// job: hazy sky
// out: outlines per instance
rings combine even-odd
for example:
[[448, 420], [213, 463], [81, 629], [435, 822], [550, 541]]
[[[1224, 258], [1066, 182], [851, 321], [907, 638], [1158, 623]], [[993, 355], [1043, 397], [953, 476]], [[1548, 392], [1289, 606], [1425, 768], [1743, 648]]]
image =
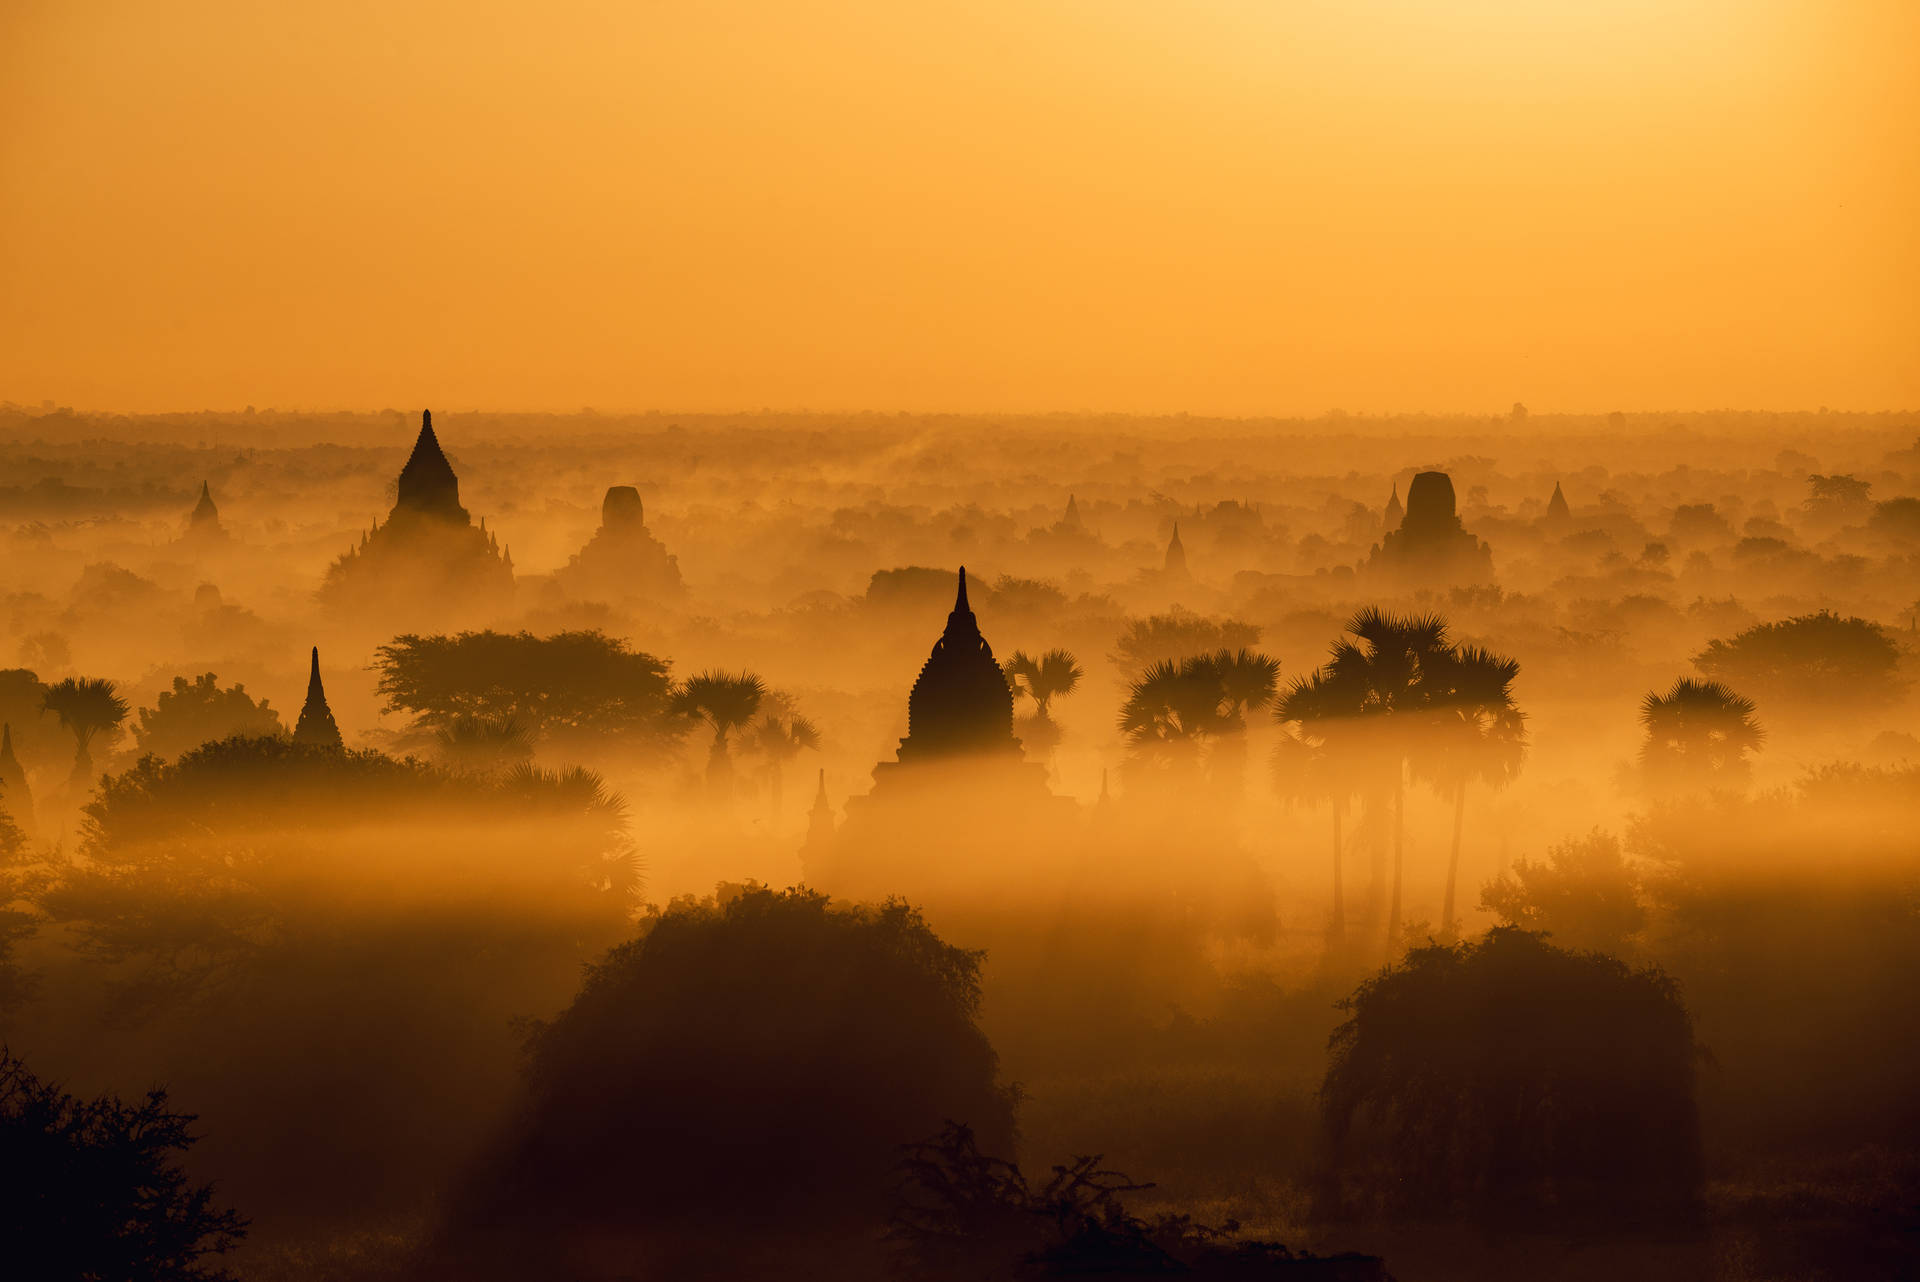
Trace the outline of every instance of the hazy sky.
[[1100, 409], [1242, 413], [1430, 409], [1860, 408], [1920, 407], [1920, 2], [1884, 0], [754, 0], [460, 0], [0, 0], [0, 398], [126, 409], [228, 407]]

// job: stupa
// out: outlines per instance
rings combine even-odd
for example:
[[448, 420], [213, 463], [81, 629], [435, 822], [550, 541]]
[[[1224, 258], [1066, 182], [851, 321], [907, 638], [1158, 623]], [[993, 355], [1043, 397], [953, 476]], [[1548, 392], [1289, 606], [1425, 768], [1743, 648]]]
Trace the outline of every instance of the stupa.
[[1180, 537], [1178, 521], [1175, 521], [1171, 538], [1165, 552], [1163, 570], [1167, 576], [1182, 577], [1188, 575], [1188, 569], [1186, 551]]
[[1404, 519], [1405, 513], [1398, 492], [1397, 481], [1392, 488], [1389, 502], [1385, 509], [1384, 516], [1384, 529], [1389, 531], [1398, 529]]
[[555, 577], [572, 593], [612, 599], [631, 597], [679, 597], [685, 591], [677, 560], [646, 527], [642, 497], [636, 486], [622, 485], [609, 487], [603, 499], [601, 524], [592, 537]]
[[1564, 496], [1560, 483], [1556, 481], [1552, 495], [1549, 500], [1543, 520], [1545, 525], [1552, 529], [1563, 528], [1571, 522], [1570, 508]]
[[511, 603], [513, 584], [511, 555], [485, 527], [484, 519], [477, 528], [459, 499], [458, 480], [433, 430], [430, 411], [423, 411], [422, 425], [411, 454], [398, 476], [396, 501], [385, 525], [376, 524], [328, 569], [320, 600], [331, 609], [361, 611], [385, 626], [402, 625], [411, 620], [441, 622], [448, 612], [470, 618], [500, 611]]
[[229, 537], [220, 520], [217, 507], [212, 499], [208, 482], [203, 481], [199, 497], [187, 519], [184, 540], [189, 543], [207, 545], [224, 542]]
[[344, 747], [343, 739], [328, 705], [322, 684], [317, 646], [312, 649], [309, 686], [305, 702], [299, 715], [292, 737], [295, 743], [317, 747], [339, 749]]

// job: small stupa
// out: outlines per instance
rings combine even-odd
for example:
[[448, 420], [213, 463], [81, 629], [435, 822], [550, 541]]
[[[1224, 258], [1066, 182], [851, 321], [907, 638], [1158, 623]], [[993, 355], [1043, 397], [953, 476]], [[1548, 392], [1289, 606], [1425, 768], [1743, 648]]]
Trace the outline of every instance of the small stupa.
[[1397, 482], [1395, 482], [1384, 515], [1384, 529], [1389, 530], [1398, 529], [1404, 519], [1405, 512], [1399, 496]]
[[1177, 520], [1174, 524], [1171, 539], [1165, 551], [1163, 569], [1164, 573], [1170, 576], [1184, 576], [1188, 573], [1187, 554], [1179, 534], [1179, 525]]
[[1556, 481], [1553, 492], [1546, 509], [1544, 520], [1549, 526], [1556, 527], [1566, 526], [1571, 520], [1570, 508], [1564, 496], [1560, 483]]
[[834, 813], [828, 798], [822, 766], [819, 770], [816, 796], [809, 814], [809, 826], [803, 849], [803, 853], [823, 850], [830, 845], [837, 829]]
[[202, 544], [210, 544], [226, 540], [228, 535], [220, 520], [217, 507], [212, 498], [208, 482], [203, 480], [198, 500], [188, 516], [185, 534], [186, 541]]
[[1077, 499], [1075, 495], [1070, 493], [1068, 502], [1061, 523], [1065, 529], [1076, 530], [1083, 528], [1082, 518], [1077, 505]]
[[13, 745], [10, 722], [0, 726], [0, 810], [4, 810], [20, 828], [29, 833], [34, 831], [34, 801], [24, 770], [16, 755]]
[[326, 700], [320, 672], [317, 645], [312, 649], [309, 686], [304, 704], [298, 718], [292, 737], [295, 743], [322, 748], [340, 749], [344, 747], [343, 739]]
[[610, 486], [603, 499], [601, 524], [592, 537], [555, 577], [573, 593], [607, 598], [681, 596], [685, 591], [677, 560], [646, 526], [643, 500], [636, 485]]

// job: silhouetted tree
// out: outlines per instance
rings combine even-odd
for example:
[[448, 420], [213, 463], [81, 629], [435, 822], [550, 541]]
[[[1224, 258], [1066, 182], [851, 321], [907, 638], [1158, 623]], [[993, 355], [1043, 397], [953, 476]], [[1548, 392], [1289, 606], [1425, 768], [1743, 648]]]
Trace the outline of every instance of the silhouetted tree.
[[813, 722], [804, 716], [792, 715], [785, 718], [767, 714], [751, 725], [745, 736], [747, 748], [765, 759], [770, 786], [770, 800], [773, 810], [777, 812], [782, 803], [784, 767], [803, 751], [818, 750], [821, 741], [819, 731]]
[[1862, 706], [1885, 704], [1901, 691], [1899, 648], [1883, 627], [1869, 620], [1821, 612], [1750, 627], [1730, 639], [1712, 641], [1692, 662], [1706, 678], [1753, 694], [1774, 711], [1784, 707], [1803, 714], [1848, 719]]
[[75, 736], [76, 750], [72, 778], [77, 784], [90, 780], [93, 769], [91, 745], [96, 736], [103, 731], [111, 732], [123, 722], [131, 710], [128, 701], [119, 696], [113, 681], [97, 678], [67, 678], [48, 687], [44, 696], [44, 708], [56, 714], [62, 726]]
[[1421, 762], [1422, 772], [1454, 806], [1454, 819], [1443, 903], [1441, 937], [1451, 942], [1456, 932], [1455, 900], [1466, 791], [1475, 780], [1500, 789], [1518, 773], [1526, 748], [1525, 718], [1513, 697], [1512, 684], [1519, 672], [1519, 662], [1472, 646], [1456, 648], [1436, 669], [1435, 687], [1430, 696], [1434, 720], [1432, 741]]
[[528, 762], [533, 754], [532, 734], [515, 714], [495, 717], [459, 715], [439, 726], [434, 733], [436, 755], [441, 763], [453, 769], [484, 773]]
[[1521, 858], [1482, 887], [1480, 907], [1496, 914], [1503, 924], [1549, 934], [1560, 946], [1619, 954], [1628, 949], [1647, 921], [1638, 893], [1638, 876], [1625, 859], [1619, 839], [1596, 828], [1590, 835], [1551, 846], [1542, 861]]
[[1223, 698], [1224, 720], [1210, 765], [1213, 778], [1235, 802], [1239, 802], [1244, 786], [1246, 750], [1247, 713], [1271, 707], [1277, 691], [1280, 666], [1279, 661], [1257, 651], [1242, 648], [1235, 650], [1218, 650], [1208, 657], [1219, 676]]
[[1338, 683], [1323, 669], [1293, 680], [1272, 713], [1284, 730], [1273, 754], [1273, 773], [1276, 790], [1287, 803], [1327, 801], [1333, 820], [1332, 888], [1334, 893], [1330, 937], [1337, 942], [1344, 938], [1345, 924], [1343, 821], [1349, 800], [1358, 789], [1361, 766], [1357, 753], [1362, 701], [1353, 686]]
[[19, 1059], [0, 1049], [0, 1247], [12, 1276], [58, 1282], [114, 1279], [132, 1282], [224, 1282], [233, 1276], [210, 1259], [231, 1250], [246, 1235], [247, 1223], [237, 1212], [217, 1207], [212, 1186], [191, 1184], [178, 1159], [196, 1140], [187, 1130], [195, 1117], [170, 1110], [165, 1091], [154, 1090], [136, 1105], [108, 1096], [83, 1101], [36, 1077]]
[[1130, 622], [1117, 641], [1115, 651], [1110, 657], [1117, 666], [1128, 671], [1145, 669], [1164, 661], [1173, 663], [1198, 654], [1249, 648], [1257, 644], [1260, 637], [1260, 627], [1235, 620], [1206, 618], [1189, 612], [1177, 611]]
[[792, 1271], [790, 1253], [811, 1242], [828, 1251], [843, 1276], [858, 1276], [890, 1209], [889, 1178], [904, 1143], [960, 1118], [999, 1146], [1012, 1142], [1013, 1096], [997, 1085], [995, 1053], [977, 1026], [980, 955], [948, 946], [902, 903], [866, 908], [831, 904], [820, 894], [748, 886], [702, 902], [683, 898], [643, 919], [638, 936], [594, 965], [572, 1007], [532, 1034], [526, 1093], [513, 1119], [456, 1199], [440, 1245], [462, 1276], [624, 1278], [643, 1257], [664, 1276], [778, 1276]]
[[1059, 729], [1049, 713], [1052, 699], [1069, 695], [1076, 690], [1084, 674], [1073, 656], [1065, 650], [1053, 649], [1036, 658], [1017, 650], [1002, 666], [1009, 687], [1017, 698], [1023, 695], [1034, 699], [1035, 714], [1020, 725], [1021, 737], [1026, 746], [1043, 754], [1050, 752], [1059, 742]]
[[596, 631], [567, 631], [545, 637], [484, 631], [447, 636], [403, 635], [377, 649], [378, 690], [388, 710], [413, 712], [418, 726], [434, 730], [464, 718], [515, 718], [532, 737], [571, 739], [581, 745], [611, 738], [628, 745], [657, 750], [671, 743], [682, 727], [668, 712], [672, 690], [666, 663]]
[[1639, 766], [1644, 784], [1656, 793], [1744, 787], [1750, 773], [1749, 755], [1760, 748], [1766, 734], [1755, 717], [1755, 703], [1717, 682], [1680, 677], [1666, 693], [1650, 692], [1642, 699], [1640, 719], [1647, 735], [1639, 752]]
[[1563, 951], [1524, 931], [1499, 926], [1477, 941], [1421, 947], [1360, 986], [1343, 1005], [1350, 1017], [1334, 1032], [1321, 1098], [1330, 1164], [1321, 1209], [1334, 1214], [1396, 1217], [1472, 1217], [1509, 1231], [1545, 1221], [1598, 1222], [1612, 1232], [1637, 1220], [1684, 1220], [1698, 1211], [1701, 1175], [1691, 1022], [1672, 979], [1655, 968], [1635, 970], [1613, 957]]
[[690, 678], [678, 687], [673, 696], [672, 709], [680, 715], [704, 720], [713, 730], [706, 771], [707, 783], [722, 795], [730, 796], [734, 774], [727, 735], [751, 722], [768, 691], [761, 677], [749, 673], [729, 674], [719, 671], [707, 671]]
[[1001, 1279], [1159, 1275], [1280, 1282], [1387, 1282], [1380, 1260], [1350, 1254], [1329, 1259], [1297, 1255], [1278, 1243], [1240, 1239], [1235, 1221], [1216, 1226], [1166, 1212], [1149, 1221], [1127, 1211], [1122, 1195], [1154, 1188], [1102, 1167], [1100, 1156], [1082, 1156], [1052, 1168], [1050, 1178], [1038, 1188], [1030, 1184], [1017, 1165], [981, 1152], [971, 1128], [950, 1121], [937, 1138], [911, 1146], [899, 1170], [899, 1199], [887, 1235], [896, 1253], [895, 1274], [921, 1282], [978, 1282]]
[[1396, 946], [1400, 927], [1404, 855], [1404, 816], [1407, 767], [1428, 742], [1433, 700], [1439, 688], [1434, 673], [1447, 671], [1452, 655], [1445, 621], [1433, 615], [1396, 616], [1367, 606], [1347, 623], [1349, 638], [1336, 641], [1325, 669], [1329, 683], [1340, 689], [1342, 698], [1356, 701], [1368, 745], [1389, 764], [1392, 802], [1392, 871], [1387, 933], [1390, 948]]
[[140, 753], [172, 757], [204, 743], [236, 736], [254, 737], [284, 733], [279, 714], [263, 699], [255, 702], [240, 683], [222, 690], [214, 673], [206, 673], [190, 682], [184, 677], [174, 677], [171, 689], [158, 694], [155, 707], [139, 709], [134, 735]]
[[1183, 770], [1196, 766], [1206, 745], [1229, 725], [1219, 672], [1209, 657], [1195, 656], [1181, 661], [1163, 660], [1151, 664], [1132, 682], [1119, 716], [1119, 728], [1137, 759]]

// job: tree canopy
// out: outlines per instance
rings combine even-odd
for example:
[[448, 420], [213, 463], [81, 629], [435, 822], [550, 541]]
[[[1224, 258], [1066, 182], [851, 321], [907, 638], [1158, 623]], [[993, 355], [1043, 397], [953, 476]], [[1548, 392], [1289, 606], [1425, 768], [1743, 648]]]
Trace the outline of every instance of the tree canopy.
[[567, 631], [547, 636], [486, 630], [447, 635], [402, 635], [376, 649], [377, 688], [387, 710], [411, 712], [422, 727], [441, 729], [467, 718], [513, 718], [535, 735], [552, 736], [577, 732], [648, 741], [672, 737], [680, 723], [668, 713], [672, 690], [667, 663], [596, 630]]
[[214, 673], [208, 672], [191, 681], [176, 675], [170, 690], [160, 691], [154, 708], [140, 708], [134, 735], [140, 753], [172, 758], [204, 743], [239, 736], [255, 737], [276, 735], [285, 732], [278, 713], [264, 698], [255, 702], [239, 683], [222, 690]]

